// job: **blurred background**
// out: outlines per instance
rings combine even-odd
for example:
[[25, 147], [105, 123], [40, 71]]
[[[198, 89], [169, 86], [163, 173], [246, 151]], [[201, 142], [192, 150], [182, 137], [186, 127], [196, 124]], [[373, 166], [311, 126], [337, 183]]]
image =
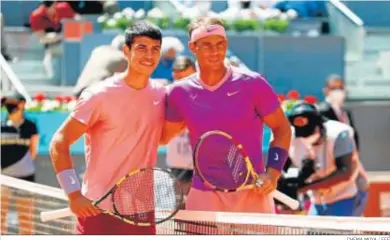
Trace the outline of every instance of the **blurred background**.
[[[379, 171], [390, 171], [390, 159], [388, 149], [390, 145], [390, 13], [390, 1], [341, 1], [337, 0], [323, 1], [238, 0], [218, 1], [178, 0], [160, 1], [59, 1], [54, 4], [46, 1], [1, 1], [1, 96], [17, 91], [27, 98], [26, 115], [37, 124], [40, 137], [37, 164], [37, 182], [53, 186], [58, 186], [48, 154], [48, 146], [52, 136], [74, 105], [80, 91], [93, 82], [99, 81], [119, 71], [110, 65], [125, 61], [120, 54], [121, 42], [120, 37], [127, 25], [138, 19], [147, 19], [158, 25], [163, 31], [164, 38], [161, 63], [153, 74], [155, 81], [172, 82], [173, 61], [180, 55], [192, 57], [187, 48], [188, 39], [186, 29], [190, 20], [199, 16], [213, 16], [222, 18], [228, 30], [229, 50], [226, 61], [233, 65], [251, 69], [264, 75], [280, 96], [281, 101], [309, 97], [319, 102], [325, 100], [326, 80], [330, 78], [341, 80], [347, 96], [345, 106], [353, 117], [355, 130], [359, 133], [361, 159], [366, 169], [374, 175]], [[77, 169], [82, 173], [84, 157], [83, 138], [71, 146]], [[160, 165], [164, 167], [166, 150], [162, 147], [159, 152]], [[265, 131], [263, 151], [268, 151], [269, 132]], [[89, 81], [81, 81], [81, 76]], [[6, 115], [3, 108], [2, 119]], [[386, 202], [390, 202], [388, 193]]]

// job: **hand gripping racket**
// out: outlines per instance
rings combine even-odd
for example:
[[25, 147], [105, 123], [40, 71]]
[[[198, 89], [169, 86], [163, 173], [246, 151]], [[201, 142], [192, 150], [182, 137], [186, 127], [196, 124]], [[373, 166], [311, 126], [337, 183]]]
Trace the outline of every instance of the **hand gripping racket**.
[[[257, 173], [255, 172], [250, 159], [242, 145], [230, 135], [222, 131], [215, 130], [204, 133], [200, 138], [195, 146], [193, 158], [195, 169], [198, 175], [205, 185], [217, 191], [228, 192], [235, 192], [254, 188], [262, 184]], [[299, 208], [299, 202], [276, 190], [272, 194], [273, 197], [291, 208], [295, 210]]]
[[[110, 210], [100, 208], [104, 214], [108, 214], [118, 218], [127, 223], [140, 226], [150, 226], [164, 222], [172, 218], [178, 211], [180, 206], [184, 200], [182, 188], [175, 188], [175, 184], [177, 185], [176, 178], [167, 170], [156, 168], [144, 168], [130, 172], [119, 180], [111, 190], [98, 200], [93, 202], [93, 205], [97, 207], [104, 201], [109, 201], [110, 205], [112, 206]], [[67, 208], [52, 211], [42, 212], [40, 218], [44, 222], [74, 215], [69, 207]]]

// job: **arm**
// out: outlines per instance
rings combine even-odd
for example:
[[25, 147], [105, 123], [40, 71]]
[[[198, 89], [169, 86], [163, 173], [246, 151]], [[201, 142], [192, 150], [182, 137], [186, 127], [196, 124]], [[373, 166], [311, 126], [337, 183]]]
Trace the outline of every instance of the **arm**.
[[276, 94], [272, 88], [262, 76], [257, 76], [250, 80], [249, 92], [250, 92], [254, 101], [255, 110], [265, 124], [271, 129], [273, 138], [270, 144], [270, 148], [268, 154], [267, 169], [267, 173], [269, 173], [273, 179], [279, 178], [288, 156], [288, 152], [291, 140], [291, 128], [288, 120], [280, 106], [280, 103]]
[[40, 31], [34, 31], [34, 33], [39, 40], [42, 44], [51, 44], [59, 42], [62, 38], [59, 34], [55, 33], [47, 34], [42, 30], [38, 30]]
[[288, 157], [288, 152], [291, 140], [291, 130], [289, 122], [284, 113], [282, 109], [279, 106], [274, 112], [270, 114], [263, 118], [264, 123], [270, 128], [274, 137], [273, 141], [271, 142], [268, 157], [267, 167], [267, 171], [275, 178], [279, 178], [282, 170]]
[[30, 144], [29, 149], [32, 161], [33, 159], [34, 161], [37, 155], [39, 142], [39, 135], [37, 134], [35, 134], [31, 136], [30, 140]]
[[160, 145], [165, 145], [173, 138], [181, 133], [186, 127], [185, 123], [183, 122], [177, 122], [179, 123], [173, 122], [165, 121], [163, 127], [163, 129], [160, 140]]
[[49, 149], [51, 157], [55, 172], [58, 173], [64, 170], [73, 168], [73, 163], [71, 159], [70, 146], [76, 141], [85, 133], [87, 129], [87, 125], [86, 125], [71, 117], [68, 117], [62, 125], [54, 135]]
[[316, 180], [306, 185], [299, 191], [315, 190], [322, 189], [326, 189], [331, 187], [341, 182], [349, 180], [353, 175], [354, 171], [356, 171], [357, 167], [353, 160], [354, 142], [349, 132], [345, 131], [345, 132], [340, 133], [335, 142], [335, 146], [334, 153], [335, 158], [336, 170], [324, 177]]
[[87, 89], [81, 95], [74, 109], [71, 114], [60, 127], [54, 135], [49, 149], [54, 169], [57, 175], [58, 181], [69, 197], [81, 195], [80, 188], [80, 183], [78, 183], [78, 178], [74, 169], [73, 168], [73, 163], [71, 159], [70, 146], [86, 132], [89, 127], [93, 127], [100, 119], [100, 109], [103, 107], [100, 95], [94, 94]]
[[160, 140], [160, 144], [165, 145], [173, 138], [176, 136], [186, 128], [186, 124], [180, 110], [178, 103], [181, 102], [179, 89], [174, 86], [167, 86], [166, 106], [166, 110], [165, 119]]

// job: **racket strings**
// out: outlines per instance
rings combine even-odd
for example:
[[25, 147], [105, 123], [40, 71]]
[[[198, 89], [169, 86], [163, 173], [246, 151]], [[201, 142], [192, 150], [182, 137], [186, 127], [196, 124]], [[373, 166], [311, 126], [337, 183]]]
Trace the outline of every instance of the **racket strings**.
[[130, 176], [125, 179], [118, 187], [115, 191], [113, 195], [113, 202], [116, 210], [119, 215], [125, 218], [135, 222], [149, 222], [153, 221], [154, 202], [154, 198], [153, 171], [142, 171], [138, 173]]
[[183, 202], [183, 194], [180, 187], [178, 189], [176, 181], [168, 172], [154, 169], [147, 169], [130, 176], [120, 184], [113, 194], [113, 200], [115, 208], [118, 214], [124, 218], [137, 223], [144, 223], [155, 224], [169, 219]]
[[220, 135], [210, 135], [204, 139], [197, 149], [196, 158], [198, 171], [202, 174], [201, 178], [202, 178], [212, 185], [222, 189], [234, 189], [241, 186], [246, 182], [247, 172], [248, 172], [246, 167], [245, 158], [237, 145], [233, 143], [230, 139]]

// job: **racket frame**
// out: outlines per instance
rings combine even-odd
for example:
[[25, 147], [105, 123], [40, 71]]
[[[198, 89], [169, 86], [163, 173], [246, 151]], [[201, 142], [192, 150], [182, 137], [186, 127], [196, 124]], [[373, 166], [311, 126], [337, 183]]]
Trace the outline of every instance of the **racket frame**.
[[[235, 192], [243, 190], [250, 189], [256, 187], [256, 181], [258, 180], [258, 176], [255, 171], [249, 157], [246, 153], [244, 149], [242, 144], [235, 140], [231, 135], [219, 130], [212, 130], [214, 131], [209, 131], [201, 135], [196, 144], [194, 150], [193, 161], [195, 172], [203, 183], [210, 188], [217, 191], [226, 192]], [[220, 188], [210, 183], [204, 176], [200, 170], [198, 162], [198, 150], [204, 140], [211, 135], [219, 135], [224, 137], [230, 140], [238, 149], [244, 158], [245, 164], [247, 169], [247, 173], [245, 179], [241, 185], [235, 188], [227, 189]], [[248, 181], [251, 176], [253, 177], [254, 181], [248, 184]]]
[[[107, 210], [106, 213], [107, 214], [114, 216], [129, 224], [133, 225], [142, 226], [150, 226], [159, 224], [164, 222], [172, 218], [179, 210], [180, 204], [184, 202], [184, 196], [183, 191], [180, 187], [180, 191], [179, 198], [176, 192], [175, 193], [175, 197], [176, 201], [180, 199], [180, 203], [176, 204], [176, 208], [173, 210], [169, 216], [161, 220], [157, 221], [153, 223], [147, 222], [136, 222], [128, 219], [122, 216], [117, 209], [115, 205], [114, 196], [115, 198], [115, 192], [125, 180], [134, 175], [149, 170], [154, 172], [158, 171], [168, 173], [174, 181], [178, 181], [174, 175], [169, 171], [161, 168], [141, 168], [130, 172], [117, 181], [114, 187], [106, 194], [105, 194], [104, 198], [111, 194], [112, 206], [114, 210], [114, 212]], [[99, 202], [103, 201], [103, 196], [102, 198]], [[153, 210], [156, 211], [156, 209]]]
[[[102, 210], [102, 214], [106, 214], [117, 218], [128, 224], [139, 226], [153, 226], [166, 221], [170, 219], [176, 215], [179, 210], [180, 205], [184, 202], [184, 196], [182, 188], [180, 188], [179, 196], [175, 190], [176, 207], [177, 208], [173, 209], [168, 217], [163, 218], [162, 220], [151, 223], [149, 222], [140, 222], [131, 220], [126, 218], [119, 214], [115, 206], [114, 195], [115, 192], [124, 181], [130, 177], [138, 173], [145, 171], [152, 171], [155, 173], [157, 171], [163, 172], [170, 175], [173, 181], [178, 181], [176, 177], [169, 171], [161, 168], [141, 168], [143, 169], [138, 169], [130, 172], [118, 180], [112, 188], [98, 200], [91, 202], [95, 207]], [[41, 212], [41, 219], [43, 215], [53, 214], [55, 211], [59, 216], [55, 218], [49, 217], [44, 221], [53, 220], [73, 215], [71, 211], [68, 207], [63, 209], [58, 209], [53, 211]], [[105, 200], [111, 193], [111, 196], [113, 211], [109, 210], [104, 210], [99, 208], [98, 204]], [[156, 208], [154, 208], [155, 213], [156, 215]]]

